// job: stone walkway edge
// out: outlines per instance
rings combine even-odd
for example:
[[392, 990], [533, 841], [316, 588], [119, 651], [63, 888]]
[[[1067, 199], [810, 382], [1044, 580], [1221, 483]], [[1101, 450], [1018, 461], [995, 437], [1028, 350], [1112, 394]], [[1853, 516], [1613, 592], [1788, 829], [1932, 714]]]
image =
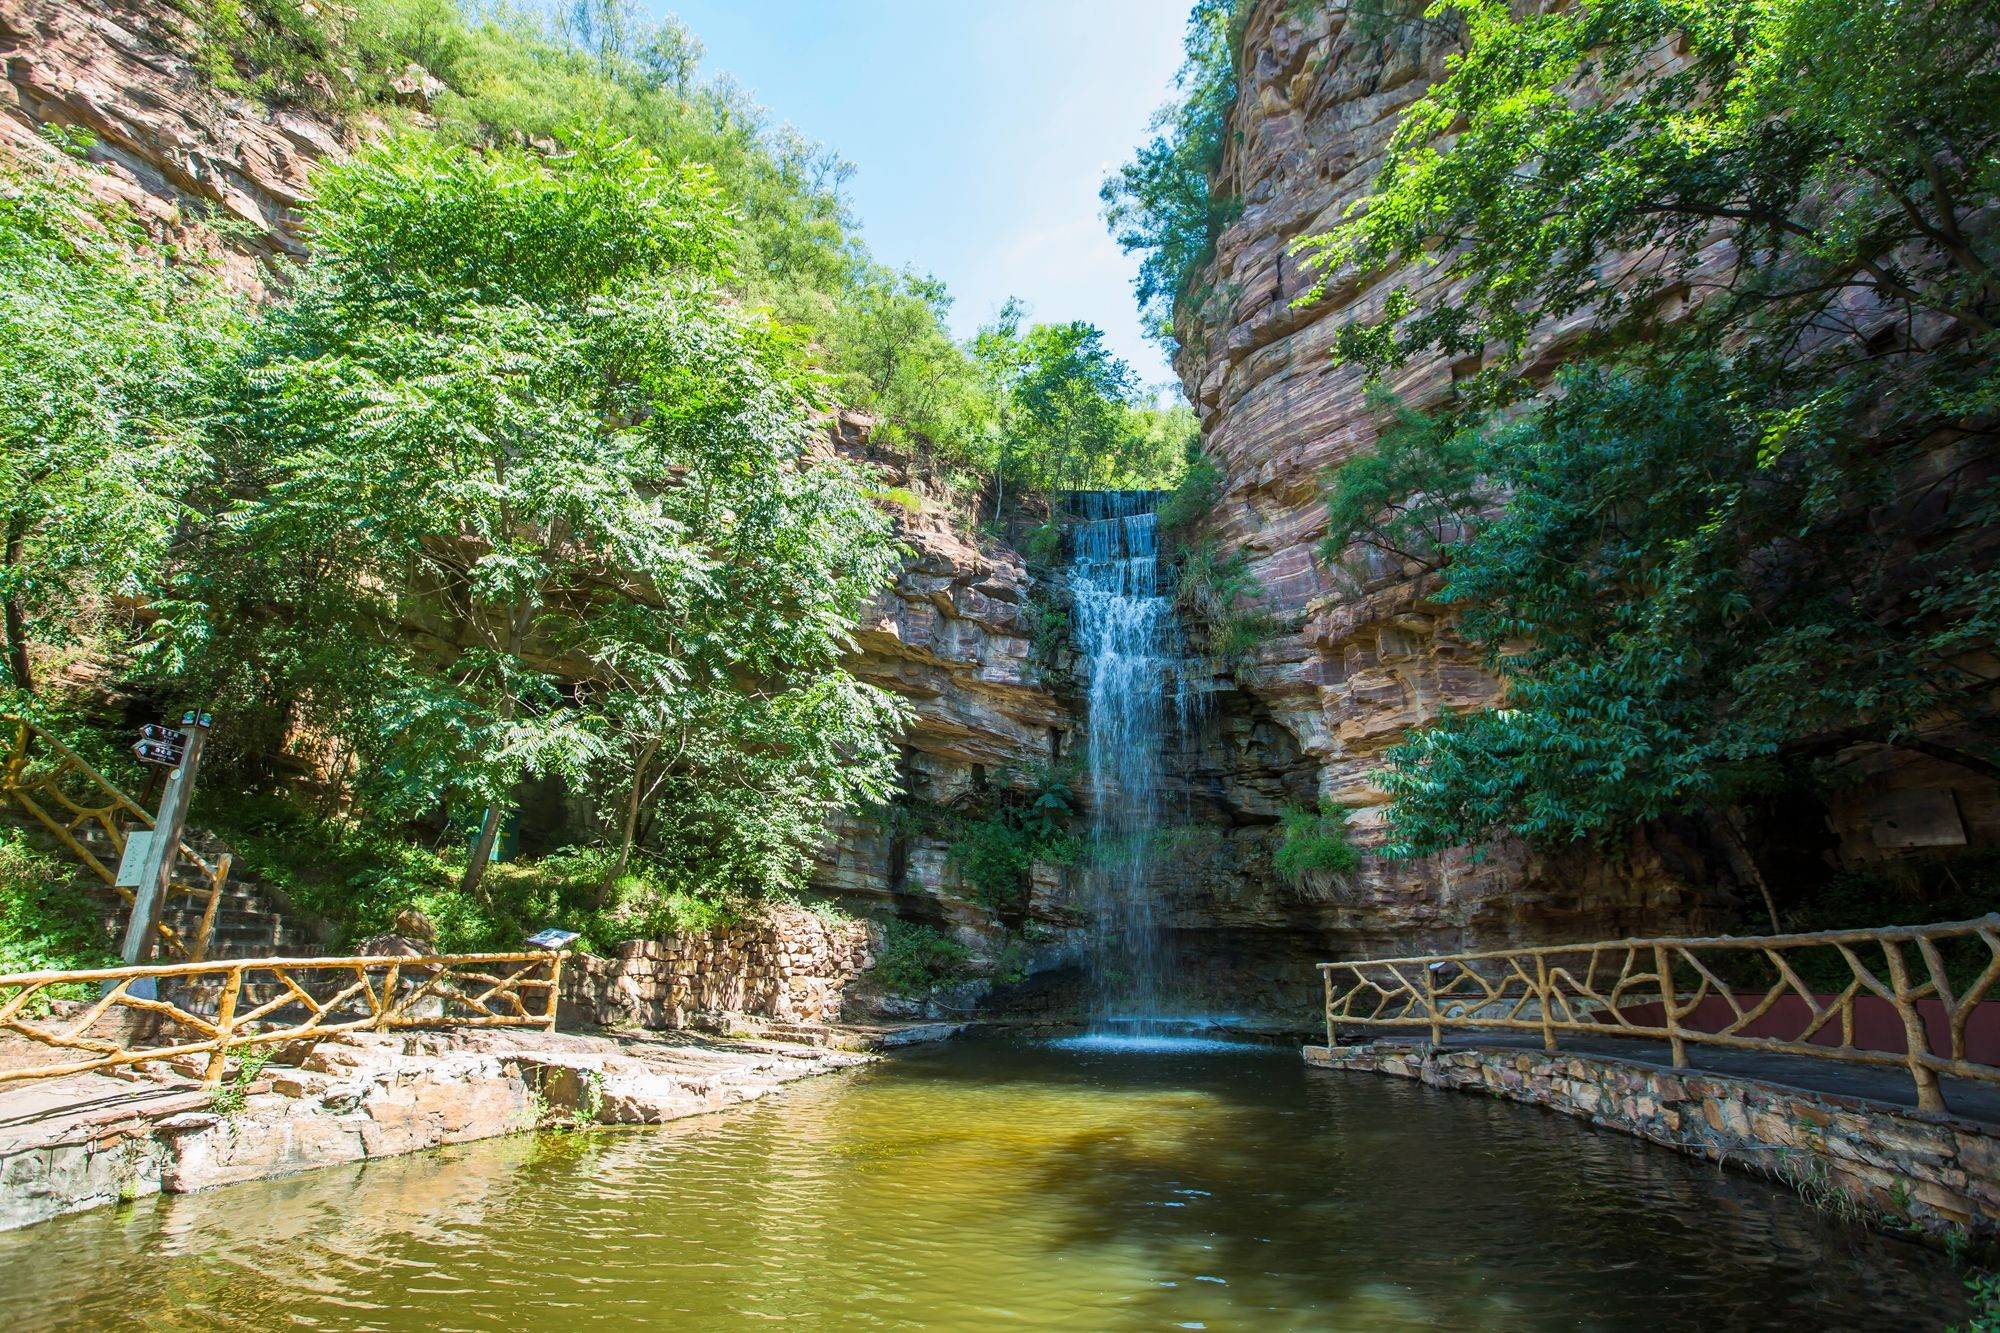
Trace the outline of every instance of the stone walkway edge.
[[685, 1033], [605, 1034], [518, 1032], [501, 1029], [394, 1034], [348, 1033], [322, 1040], [294, 1064], [266, 1066], [252, 1081], [219, 1098], [185, 1080], [135, 1081], [90, 1074], [0, 1089], [0, 1231], [153, 1194], [173, 1194], [533, 1130], [553, 1120], [614, 1125], [654, 1124], [742, 1105], [799, 1079], [872, 1062], [873, 1050], [956, 1035], [956, 1024], [784, 1034], [787, 1040], [708, 1037]]
[[1986, 1239], [2000, 1234], [2000, 1141], [1993, 1126], [1823, 1091], [1806, 1090], [1708, 1070], [1673, 1069], [1605, 1055], [1472, 1046], [1382, 1042], [1371, 1045], [1303, 1047], [1304, 1061], [1319, 1068], [1406, 1077], [1442, 1089], [1483, 1093], [1556, 1111], [1690, 1154], [1770, 1177], [1795, 1189], [1812, 1202], [1888, 1230], [1943, 1243], [1957, 1235]]

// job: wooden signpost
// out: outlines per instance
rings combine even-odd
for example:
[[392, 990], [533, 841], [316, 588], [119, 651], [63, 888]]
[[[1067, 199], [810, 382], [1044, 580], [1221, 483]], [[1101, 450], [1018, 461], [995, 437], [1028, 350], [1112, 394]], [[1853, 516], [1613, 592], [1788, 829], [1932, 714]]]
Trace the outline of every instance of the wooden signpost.
[[157, 930], [170, 885], [210, 716], [206, 714], [184, 713], [179, 729], [150, 725], [142, 729], [141, 739], [133, 748], [140, 761], [170, 767], [154, 827], [146, 842], [133, 884], [134, 904], [122, 942], [121, 957], [128, 966], [145, 962], [157, 939]]

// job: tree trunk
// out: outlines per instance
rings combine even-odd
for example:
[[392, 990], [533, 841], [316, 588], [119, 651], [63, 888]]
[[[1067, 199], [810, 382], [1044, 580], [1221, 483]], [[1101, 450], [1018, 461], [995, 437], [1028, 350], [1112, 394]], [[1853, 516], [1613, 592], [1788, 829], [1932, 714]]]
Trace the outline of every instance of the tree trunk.
[[492, 854], [502, 816], [502, 806], [497, 802], [491, 802], [485, 809], [479, 835], [468, 861], [467, 869], [460, 885], [461, 891], [470, 894], [477, 890]]
[[608, 892], [627, 868], [631, 851], [634, 845], [642, 798], [644, 779], [648, 766], [663, 744], [663, 737], [657, 736], [651, 738], [636, 762], [622, 827], [619, 853], [615, 867], [608, 872], [604, 888]]
[[1717, 811], [1711, 807], [1709, 811], [1712, 821], [1721, 833], [1725, 853], [1737, 875], [1755, 884], [1765, 905], [1773, 934], [1779, 934], [1783, 932], [1768, 883], [1757, 865], [1737, 824], [1733, 812]]
[[[17, 590], [7, 596], [4, 603], [4, 618], [7, 661], [14, 683], [22, 693], [31, 694], [33, 689], [24, 611], [19, 594]], [[26, 532], [24, 522], [17, 517], [8, 527], [5, 545], [5, 566], [10, 570], [17, 569], [22, 559]]]

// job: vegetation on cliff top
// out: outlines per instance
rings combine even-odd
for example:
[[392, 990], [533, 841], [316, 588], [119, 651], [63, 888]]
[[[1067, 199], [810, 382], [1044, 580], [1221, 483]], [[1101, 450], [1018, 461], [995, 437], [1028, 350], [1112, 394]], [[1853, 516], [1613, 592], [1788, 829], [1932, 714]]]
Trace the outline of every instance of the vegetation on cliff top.
[[[538, 916], [577, 923], [598, 946], [747, 897], [797, 888], [830, 809], [887, 795], [901, 706], [842, 668], [855, 615], [901, 559], [886, 511], [945, 491], [1168, 484], [1186, 457], [1191, 415], [1155, 409], [1089, 324], [1032, 324], [1012, 305], [974, 340], [953, 339], [941, 284], [874, 264], [859, 243], [841, 193], [846, 165], [766, 117], [730, 84], [696, 77], [700, 46], [682, 27], [640, 25], [624, 0], [588, 0], [547, 18], [438, 0], [361, 0], [354, 8], [233, 0], [186, 7], [199, 65], [232, 92], [382, 121], [373, 149], [317, 172], [303, 225], [312, 255], [264, 310], [236, 301], [189, 256], [164, 256], [118, 208], [97, 205], [54, 160], [13, 169], [0, 208], [9, 393], [0, 397], [8, 704], [46, 713], [109, 684], [173, 711], [191, 702], [222, 718], [203, 779], [208, 818], [240, 834], [253, 867], [353, 934], [380, 929], [416, 905], [451, 945], [506, 943]], [[836, 401], [879, 414], [878, 438], [914, 458], [908, 486], [817, 458], [815, 414]], [[594, 838], [606, 852], [487, 874], [525, 805], [538, 849]], [[303, 766], [314, 811], [246, 805], [243, 796], [292, 789]], [[287, 854], [292, 846], [354, 850], [321, 866]]]
[[1236, 99], [1239, 23], [1249, 7], [1246, 0], [1196, 0], [1188, 21], [1184, 45], [1185, 59], [1176, 77], [1176, 96], [1160, 108], [1152, 122], [1153, 137], [1103, 183], [1101, 191], [1105, 219], [1122, 250], [1142, 256], [1133, 289], [1154, 336], [1171, 349], [1176, 345], [1176, 315], [1193, 294], [1222, 230], [1239, 210], [1238, 200], [1214, 193], [1215, 179], [1227, 142], [1229, 113]]
[[[1509, 686], [1508, 707], [1445, 717], [1389, 752], [1396, 847], [1429, 852], [1504, 831], [1562, 843], [1668, 813], [1705, 813], [1815, 781], [1813, 763], [1859, 741], [1908, 746], [1992, 774], [1989, 651], [2000, 622], [2000, 585], [1992, 574], [2000, 254], [1982, 218], [2000, 198], [1992, 151], [2000, 139], [2000, 11], [1986, 0], [1673, 0], [1603, 0], [1524, 15], [1500, 0], [1456, 0], [1439, 8], [1463, 24], [1465, 49], [1400, 123], [1376, 191], [1334, 230], [1299, 243], [1328, 288], [1449, 258], [1459, 284], [1392, 285], [1382, 315], [1343, 328], [1337, 355], [1383, 373], [1418, 358], [1487, 358], [1445, 410], [1400, 422], [1375, 457], [1343, 468], [1330, 488], [1334, 548], [1360, 541], [1432, 575]], [[1585, 314], [1593, 330], [1550, 394], [1522, 372], [1543, 328]], [[1584, 85], [1627, 88], [1614, 99], [1573, 96]]]
[[[1125, 367], [1103, 350], [1083, 363], [1050, 353], [1071, 324], [1029, 327], [1019, 306], [1002, 311], [977, 338], [961, 342], [948, 329], [951, 295], [935, 277], [887, 268], [869, 258], [842, 192], [853, 168], [832, 151], [771, 118], [730, 80], [701, 78], [702, 43], [678, 21], [647, 22], [633, 0], [587, 0], [494, 9], [453, 0], [358, 0], [351, 10], [284, 0], [187, 3], [203, 66], [223, 85], [264, 100], [304, 104], [331, 114], [367, 114], [425, 130], [447, 144], [471, 147], [568, 144], [580, 126], [604, 127], [671, 161], [701, 163], [710, 171], [719, 202], [736, 213], [730, 289], [806, 335], [841, 404], [878, 415], [881, 440], [905, 450], [936, 491], [964, 494], [986, 481], [1006, 489], [1169, 484], [1180, 462], [1177, 449], [1149, 449], [1161, 428]], [[1016, 400], [1012, 378], [1024, 370], [1060, 373], [1113, 429], [1051, 432], [1045, 419]]]
[[[24, 609], [14, 641], [23, 655], [50, 660], [27, 635], [46, 623], [80, 636], [75, 607], [110, 607], [84, 653], [164, 699], [197, 702], [223, 718], [203, 781], [208, 794], [266, 783], [286, 741], [305, 738], [362, 845], [369, 830], [470, 846], [457, 884], [437, 885], [428, 864], [372, 883], [407, 888], [459, 944], [500, 942], [524, 922], [483, 879], [504, 811], [530, 780], [556, 778], [587, 808], [610, 850], [590, 893], [557, 892], [548, 904], [611, 926], [650, 927], [675, 894], [755, 896], [796, 886], [829, 809], [889, 792], [900, 706], [841, 667], [852, 619], [900, 559], [887, 522], [845, 465], [806, 461], [815, 381], [798, 340], [725, 295], [737, 238], [705, 169], [666, 166], [627, 139], [579, 134], [563, 156], [400, 139], [322, 173], [307, 221], [315, 255], [281, 301], [259, 313], [179, 298], [199, 281], [163, 270], [52, 175], [17, 175], [12, 250], [53, 267], [27, 290], [38, 301], [82, 291], [103, 308], [91, 327], [63, 323], [17, 292], [18, 393], [4, 402], [10, 510], [25, 537], [7, 589]], [[56, 458], [81, 495], [142, 498], [156, 560], [141, 564], [33, 504], [47, 497], [46, 458]], [[359, 928], [393, 913], [355, 879], [323, 906]], [[8, 703], [46, 709], [60, 691], [30, 696], [20, 681]], [[80, 384], [70, 374], [84, 355], [110, 358]], [[130, 286], [152, 273], [166, 296]]]

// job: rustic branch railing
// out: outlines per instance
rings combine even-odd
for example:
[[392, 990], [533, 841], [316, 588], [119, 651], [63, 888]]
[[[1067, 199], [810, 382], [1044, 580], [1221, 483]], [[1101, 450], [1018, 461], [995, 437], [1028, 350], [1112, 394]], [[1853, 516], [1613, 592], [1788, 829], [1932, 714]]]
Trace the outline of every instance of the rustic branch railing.
[[[67, 745], [41, 727], [19, 716], [0, 715], [11, 734], [7, 756], [0, 766], [0, 798], [10, 799], [48, 830], [130, 908], [136, 900], [132, 889], [117, 885], [115, 861], [123, 856], [130, 827], [153, 828], [156, 819]], [[194, 963], [202, 960], [230, 869], [230, 857], [224, 853], [213, 865], [184, 841], [178, 847], [180, 858], [199, 872], [201, 886], [171, 885], [170, 893], [205, 898], [203, 914], [193, 940], [183, 940], [178, 932], [164, 923], [158, 927], [163, 952]], [[109, 866], [79, 836], [92, 826], [101, 831], [116, 855]]]
[[[52, 1050], [51, 1063], [0, 1071], [0, 1084], [159, 1061], [202, 1059], [204, 1086], [217, 1085], [229, 1054], [251, 1047], [283, 1044], [351, 1031], [455, 1027], [554, 1027], [564, 953], [523, 952], [407, 958], [375, 957], [242, 960], [0, 975], [0, 1029]], [[30, 1018], [52, 989], [81, 983], [98, 986], [103, 993], [81, 1011], [61, 1018]], [[205, 1014], [165, 997], [175, 988], [202, 989], [214, 987], [215, 1012]]]
[[[2000, 913], [1976, 920], [1925, 926], [1755, 937], [1629, 939], [1594, 943], [1321, 964], [1328, 1046], [1336, 1045], [1336, 1026], [1425, 1029], [1435, 1045], [1447, 1028], [1537, 1033], [1552, 1052], [1561, 1033], [1642, 1038], [1667, 1041], [1675, 1067], [1685, 1067], [1688, 1043], [1908, 1069], [1922, 1110], [1945, 1111], [1940, 1074], [2000, 1083], [2000, 1064], [1969, 1054], [1967, 1026], [2000, 977]], [[1890, 1007], [1900, 1038], [1864, 1045], [1856, 1031], [1883, 1014], [1867, 1010], [1872, 1000]], [[1835, 978], [1816, 992], [1801, 975]]]

